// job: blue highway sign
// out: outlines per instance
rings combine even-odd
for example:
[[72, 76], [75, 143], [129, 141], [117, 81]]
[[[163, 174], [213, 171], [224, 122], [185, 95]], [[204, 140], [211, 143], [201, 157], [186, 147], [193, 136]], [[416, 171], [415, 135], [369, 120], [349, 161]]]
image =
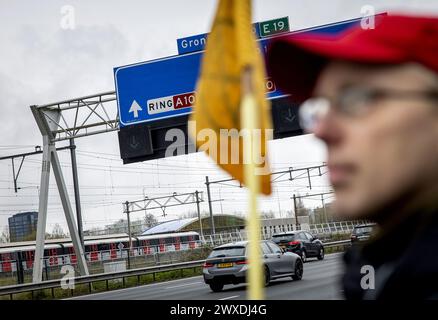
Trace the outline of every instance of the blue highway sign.
[[[201, 60], [203, 52], [199, 51], [186, 54], [114, 68], [115, 84], [120, 120], [120, 127], [167, 118], [179, 116], [191, 113], [195, 97], [195, 88], [200, 69]], [[298, 32], [322, 32], [335, 34], [344, 30], [360, 20], [355, 19], [329, 25], [303, 30]], [[267, 98], [272, 99], [285, 96], [268, 77], [266, 80]], [[266, 50], [269, 38], [268, 38], [258, 40], [263, 54]], [[199, 43], [201, 38], [195, 38], [191, 37], [193, 42], [198, 39]]]
[[200, 34], [188, 37], [177, 39], [178, 54], [180, 55], [192, 52], [201, 51], [203, 51], [205, 47], [208, 34], [209, 33], [203, 33], [205, 34]]
[[[205, 34], [200, 34], [183, 38], [177, 39], [177, 46], [179, 55], [198, 51], [202, 51], [205, 49], [208, 33], [203, 33]], [[253, 26], [253, 32], [255, 33], [256, 39], [260, 38], [260, 23], [253, 23], [252, 28]]]
[[202, 55], [199, 52], [185, 55], [177, 56], [120, 67], [115, 69], [115, 78], [117, 98], [121, 127], [133, 124], [181, 115], [190, 112], [193, 101], [196, 81], [199, 73], [200, 61]]
[[[178, 39], [177, 40], [178, 55], [199, 51], [204, 51], [208, 34], [209, 33], [205, 33]], [[288, 17], [282, 18], [270, 21], [253, 23], [252, 28], [256, 38], [257, 39], [261, 38], [261, 28], [260, 26], [267, 22], [272, 22], [284, 20], [287, 21], [287, 29], [285, 28], [283, 32], [288, 32], [289, 30]]]

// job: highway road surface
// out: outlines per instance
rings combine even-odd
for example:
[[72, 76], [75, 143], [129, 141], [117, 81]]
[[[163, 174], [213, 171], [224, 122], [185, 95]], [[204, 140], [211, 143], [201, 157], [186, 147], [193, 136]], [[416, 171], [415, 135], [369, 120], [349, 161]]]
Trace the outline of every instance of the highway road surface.
[[[324, 260], [320, 261], [313, 258], [308, 260], [304, 265], [304, 272], [302, 280], [298, 281], [294, 281], [290, 278], [279, 279], [272, 281], [265, 291], [266, 299], [285, 300], [309, 300], [313, 299], [334, 300], [343, 298], [341, 289], [339, 285], [339, 281], [343, 271], [342, 253], [326, 255]], [[218, 293], [213, 293], [210, 289], [203, 281], [202, 276], [193, 277], [117, 290], [76, 297], [71, 299], [96, 300], [197, 300], [239, 300], [246, 299], [246, 285], [226, 285], [223, 291]]]

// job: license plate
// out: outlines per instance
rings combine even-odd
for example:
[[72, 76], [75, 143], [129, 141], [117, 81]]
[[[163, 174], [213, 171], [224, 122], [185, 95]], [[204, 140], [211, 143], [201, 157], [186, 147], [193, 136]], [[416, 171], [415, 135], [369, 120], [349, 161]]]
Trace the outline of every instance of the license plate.
[[216, 266], [219, 268], [228, 268], [233, 266], [233, 263], [221, 263]]

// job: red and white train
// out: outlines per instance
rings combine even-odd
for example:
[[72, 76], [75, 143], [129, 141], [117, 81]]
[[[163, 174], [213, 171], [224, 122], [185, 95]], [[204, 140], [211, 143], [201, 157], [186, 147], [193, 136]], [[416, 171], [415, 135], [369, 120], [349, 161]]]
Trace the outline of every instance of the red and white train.
[[[194, 249], [202, 246], [198, 232], [180, 232], [178, 233], [173, 233], [150, 235], [143, 235], [131, 237], [132, 247], [131, 255], [136, 256], [158, 253]], [[84, 242], [86, 259], [91, 262], [114, 260], [127, 257], [129, 245], [129, 238], [127, 234], [112, 234], [114, 235], [96, 236], [86, 236]], [[15, 272], [17, 268], [16, 262], [21, 262], [24, 270], [32, 269], [33, 265], [35, 248], [35, 241], [29, 241], [25, 242], [20, 242], [0, 244], [0, 273], [5, 272]], [[49, 266], [55, 266], [67, 264], [76, 264], [77, 260], [75, 252], [72, 243], [70, 239], [54, 239], [45, 241], [44, 256], [44, 265]]]

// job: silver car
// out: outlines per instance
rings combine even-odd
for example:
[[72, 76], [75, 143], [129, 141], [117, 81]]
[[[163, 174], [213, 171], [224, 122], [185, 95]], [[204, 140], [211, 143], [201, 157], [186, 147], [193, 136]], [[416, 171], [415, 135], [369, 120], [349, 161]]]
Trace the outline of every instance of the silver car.
[[[209, 285], [212, 291], [217, 292], [221, 291], [225, 284], [237, 284], [246, 282], [246, 273], [248, 269], [247, 258], [247, 249], [248, 241], [240, 241], [242, 242], [231, 243], [215, 247], [206, 260], [203, 267], [203, 272], [204, 282]], [[260, 242], [264, 269], [264, 279], [265, 285], [269, 284], [271, 280], [283, 277], [291, 277], [295, 280], [301, 280], [303, 273], [303, 263], [299, 255], [291, 252], [285, 252], [277, 245], [273, 242], [268, 240], [264, 240]]]

